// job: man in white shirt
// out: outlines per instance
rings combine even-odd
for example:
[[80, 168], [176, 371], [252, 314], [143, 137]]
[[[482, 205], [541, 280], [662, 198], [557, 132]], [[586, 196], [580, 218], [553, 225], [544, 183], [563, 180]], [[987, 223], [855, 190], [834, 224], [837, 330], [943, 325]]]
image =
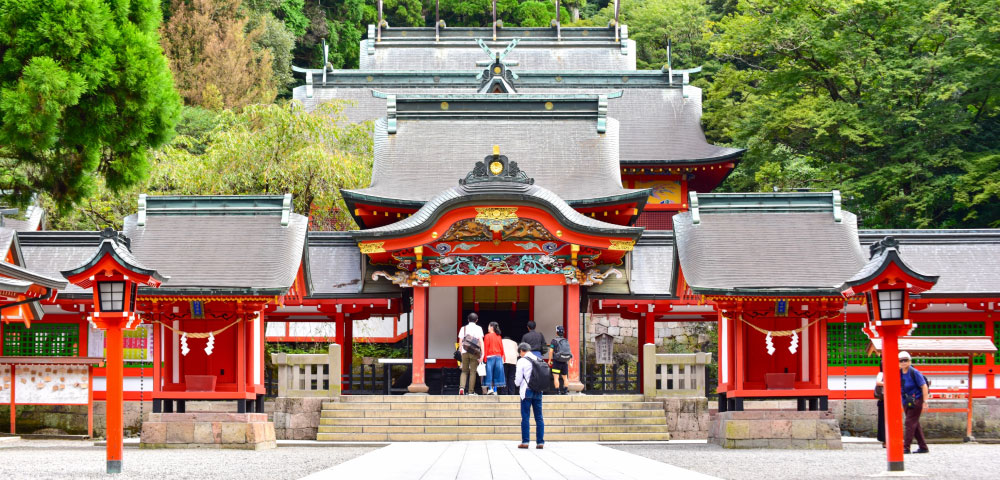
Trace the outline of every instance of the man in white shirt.
[[520, 357], [516, 363], [515, 384], [520, 388], [521, 408], [521, 427], [522, 441], [517, 448], [524, 449], [529, 448], [530, 428], [530, 414], [533, 410], [536, 426], [536, 449], [542, 449], [544, 444], [544, 422], [542, 414], [542, 392], [533, 390], [528, 387], [532, 372], [532, 359], [540, 362], [542, 360], [530, 352], [531, 346], [523, 341], [518, 348]]
[[[458, 347], [461, 354], [461, 370], [459, 390], [459, 395], [465, 395], [467, 391], [469, 395], [476, 395], [475, 388], [477, 381], [477, 369], [483, 353], [483, 341], [484, 333], [482, 328], [477, 325], [478, 315], [473, 312], [468, 315], [468, 323], [459, 330], [458, 335]], [[467, 351], [464, 339], [468, 336], [472, 340], [474, 347]], [[465, 389], [466, 385], [468, 385], [468, 390]]]

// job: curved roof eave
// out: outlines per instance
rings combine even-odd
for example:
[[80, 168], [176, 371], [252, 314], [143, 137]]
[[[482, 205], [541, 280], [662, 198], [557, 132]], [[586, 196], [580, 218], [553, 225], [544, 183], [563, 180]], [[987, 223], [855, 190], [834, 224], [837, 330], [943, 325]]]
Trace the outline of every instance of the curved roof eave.
[[357, 241], [384, 238], [397, 238], [429, 230], [437, 220], [446, 212], [458, 207], [485, 203], [510, 202], [537, 205], [550, 212], [560, 223], [577, 232], [600, 235], [613, 235], [638, 238], [645, 229], [641, 227], [626, 227], [608, 223], [586, 217], [572, 209], [568, 204], [551, 192], [541, 187], [534, 186], [520, 191], [459, 192], [463, 187], [457, 187], [447, 190], [428, 202], [414, 215], [395, 223], [367, 230], [363, 230], [351, 233]]

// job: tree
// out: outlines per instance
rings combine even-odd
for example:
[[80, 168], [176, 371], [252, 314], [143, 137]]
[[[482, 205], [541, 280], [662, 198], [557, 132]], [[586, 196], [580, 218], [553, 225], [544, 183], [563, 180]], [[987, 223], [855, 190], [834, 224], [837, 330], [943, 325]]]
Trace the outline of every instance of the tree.
[[223, 108], [239, 108], [251, 103], [272, 102], [277, 93], [272, 51], [262, 45], [255, 47], [265, 32], [265, 24], [247, 33], [243, 32], [248, 21], [241, 10], [241, 0], [173, 0], [170, 20], [164, 25], [162, 42], [176, 80], [177, 88], [187, 104], [219, 110]]
[[[637, 67], [641, 69], [659, 69], [667, 64], [667, 50], [668, 38], [671, 43], [672, 66], [677, 69], [704, 66], [709, 62], [708, 51], [709, 47], [708, 34], [711, 23], [711, 12], [704, 0], [649, 0], [641, 3], [631, 2], [620, 3], [619, 21], [629, 27], [629, 37], [636, 42]], [[607, 25], [614, 17], [614, 2], [610, 2], [606, 7], [581, 23], [589, 25]]]
[[187, 109], [182, 131], [189, 135], [180, 135], [155, 154], [153, 174], [147, 181], [129, 190], [114, 194], [104, 191], [82, 203], [78, 211], [50, 218], [50, 227], [60, 229], [87, 229], [119, 227], [124, 217], [135, 212], [138, 194], [162, 195], [175, 194], [293, 194], [295, 211], [310, 215], [313, 230], [339, 230], [356, 227], [340, 195], [340, 188], [362, 188], [369, 183], [373, 149], [369, 125], [348, 124], [342, 117], [340, 104], [326, 103], [313, 113], [307, 113], [301, 103], [294, 101], [281, 104], [249, 105], [239, 111], [227, 110], [214, 114], [205, 110]]
[[118, 190], [144, 179], [148, 170], [147, 150], [170, 139], [181, 107], [157, 36], [160, 12], [153, 0], [137, 0], [125, 5], [98, 0], [0, 0], [0, 185], [5, 203], [26, 205], [36, 192], [46, 192], [61, 210], [92, 193], [97, 175], [102, 177], [111, 190]]
[[[809, 188], [843, 190], [846, 206], [860, 215], [866, 228], [986, 226], [1000, 223], [996, 208], [988, 204], [996, 199], [995, 176], [991, 174], [999, 148], [997, 81], [1000, 77], [1000, 38], [999, 1], [925, 0], [807, 0], [801, 1], [759, 0], [739, 3], [736, 13], [718, 22], [710, 51], [728, 64], [718, 73], [707, 95], [706, 121], [709, 135], [719, 140], [749, 147], [742, 164], [723, 186], [732, 190], [758, 190], [770, 184], [753, 173], [773, 162], [783, 163], [781, 168], [767, 167], [770, 172], [795, 171], [804, 165], [814, 172]], [[774, 151], [783, 151], [789, 154], [772, 158]]]

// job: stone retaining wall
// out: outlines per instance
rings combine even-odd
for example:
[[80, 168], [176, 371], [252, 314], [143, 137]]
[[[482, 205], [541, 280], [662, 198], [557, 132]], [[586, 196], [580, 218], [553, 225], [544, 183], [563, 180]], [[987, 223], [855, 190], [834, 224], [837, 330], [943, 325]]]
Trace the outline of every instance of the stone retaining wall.
[[149, 415], [149, 420], [143, 423], [140, 448], [216, 448], [259, 450], [276, 448], [275, 430], [272, 423], [267, 420], [267, 415], [262, 413], [223, 413], [202, 412], [198, 413], [157, 413]]
[[[830, 399], [829, 406], [831, 411], [838, 419], [843, 430], [853, 436], [876, 437], [877, 400], [848, 400], [846, 419], [844, 415], [843, 400]], [[962, 439], [966, 433], [966, 417], [964, 413], [924, 413], [921, 417], [921, 426], [927, 439]], [[994, 398], [974, 399], [973, 418], [973, 435], [978, 439], [1000, 439], [1000, 399]], [[934, 408], [965, 408], [966, 401], [955, 401], [932, 401]]]
[[725, 448], [819, 449], [842, 449], [840, 430], [835, 417], [830, 412], [773, 410], [722, 411], [716, 415], [709, 428], [709, 442], [717, 444]]
[[274, 412], [273, 416], [276, 438], [284, 440], [316, 440], [323, 402], [334, 401], [329, 398], [294, 398], [278, 397], [273, 404]]
[[672, 439], [680, 440], [697, 439], [705, 439], [708, 435], [710, 418], [707, 398], [655, 398], [664, 403], [668, 429]]

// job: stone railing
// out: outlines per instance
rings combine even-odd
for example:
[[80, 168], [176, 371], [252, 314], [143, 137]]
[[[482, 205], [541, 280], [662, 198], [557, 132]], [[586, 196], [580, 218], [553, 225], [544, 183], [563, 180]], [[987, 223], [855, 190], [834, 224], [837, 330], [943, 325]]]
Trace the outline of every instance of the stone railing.
[[331, 397], [340, 395], [342, 374], [341, 359], [341, 345], [331, 343], [327, 354], [296, 354], [276, 353], [272, 354], [272, 361], [278, 370], [278, 397], [308, 398], [313, 397]]
[[711, 360], [711, 353], [667, 354], [657, 354], [655, 344], [645, 344], [642, 351], [643, 359], [643, 365], [642, 378], [644, 395], [650, 397], [706, 397], [706, 369]]

